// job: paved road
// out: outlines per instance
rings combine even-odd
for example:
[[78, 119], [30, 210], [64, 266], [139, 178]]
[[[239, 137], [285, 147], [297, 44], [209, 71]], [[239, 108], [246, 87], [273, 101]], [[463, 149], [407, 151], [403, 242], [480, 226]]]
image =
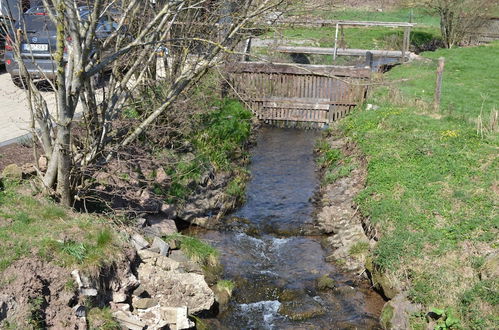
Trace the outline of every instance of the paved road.
[[[24, 135], [29, 134], [29, 121], [30, 115], [25, 91], [15, 86], [12, 82], [9, 74], [5, 70], [2, 65], [0, 68], [0, 146], [17, 138]], [[43, 92], [44, 95], [50, 108], [54, 108], [55, 103], [55, 99], [52, 92]]]

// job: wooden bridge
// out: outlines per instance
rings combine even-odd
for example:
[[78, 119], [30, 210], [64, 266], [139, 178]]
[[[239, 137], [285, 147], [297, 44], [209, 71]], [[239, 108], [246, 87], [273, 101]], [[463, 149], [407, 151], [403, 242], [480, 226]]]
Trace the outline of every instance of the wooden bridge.
[[287, 123], [306, 123], [319, 126], [324, 126], [343, 117], [351, 112], [353, 108], [364, 101], [366, 95], [371, 72], [370, 68], [359, 68], [324, 65], [276, 64], [257, 62], [239, 62], [228, 68], [229, 76], [229, 81], [238, 97], [250, 107], [258, 119], [270, 124]]

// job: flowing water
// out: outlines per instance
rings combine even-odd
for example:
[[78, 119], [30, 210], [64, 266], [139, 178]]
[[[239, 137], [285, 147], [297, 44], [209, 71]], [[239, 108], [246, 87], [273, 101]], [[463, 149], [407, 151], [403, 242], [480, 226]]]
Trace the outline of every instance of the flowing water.
[[[319, 184], [313, 155], [313, 146], [320, 133], [316, 131], [268, 128], [263, 128], [259, 133], [256, 147], [252, 150], [251, 179], [247, 186], [247, 203], [226, 220], [222, 230], [195, 230], [195, 234], [218, 248], [224, 268], [224, 278], [231, 279], [237, 284], [232, 299], [227, 306], [222, 307], [215, 328], [233, 329], [379, 329], [378, 318], [383, 301], [362, 282], [350, 275], [343, 274], [333, 265], [325, 261], [328, 252], [322, 248], [320, 236], [303, 236], [304, 228], [312, 224], [314, 207], [311, 200]], [[325, 276], [334, 280], [335, 288], [323, 290], [317, 288], [318, 279]]]

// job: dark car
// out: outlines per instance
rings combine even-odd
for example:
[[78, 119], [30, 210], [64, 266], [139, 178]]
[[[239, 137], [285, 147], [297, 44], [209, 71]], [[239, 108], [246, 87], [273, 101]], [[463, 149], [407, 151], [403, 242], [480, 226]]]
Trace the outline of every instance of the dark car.
[[7, 37], [8, 33], [12, 28], [13, 24], [21, 18], [22, 13], [31, 8], [32, 4], [38, 3], [39, 4], [41, 0], [0, 0], [0, 64], [4, 64], [4, 58], [6, 42]]
[[4, 62], [5, 45], [6, 43], [7, 25], [3, 17], [0, 17], [0, 64]]
[[[21, 30], [21, 38], [19, 46], [21, 54], [21, 58], [31, 79], [48, 79], [53, 80], [56, 76], [56, 63], [53, 56], [56, 50], [56, 27], [48, 15], [47, 9], [42, 6], [36, 6], [26, 11], [21, 21], [16, 24], [16, 29]], [[22, 80], [28, 77], [21, 77], [21, 73], [12, 48], [8, 41], [5, 56], [5, 61], [6, 69], [11, 76], [12, 80], [17, 86], [22, 87]], [[116, 30], [118, 24], [113, 21], [111, 17], [102, 17], [98, 23], [96, 31], [96, 40], [103, 39], [107, 37], [111, 32]], [[84, 20], [88, 18], [91, 12], [88, 6], [82, 6], [78, 8], [80, 13], [80, 17]], [[92, 56], [97, 52], [98, 44], [96, 41], [95, 45], [96, 49], [89, 55]]]

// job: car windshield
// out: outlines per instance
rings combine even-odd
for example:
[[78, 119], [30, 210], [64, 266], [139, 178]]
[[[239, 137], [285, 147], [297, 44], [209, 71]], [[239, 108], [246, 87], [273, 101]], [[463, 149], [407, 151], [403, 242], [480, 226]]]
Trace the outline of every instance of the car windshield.
[[27, 15], [47, 15], [47, 11], [45, 7], [41, 6], [36, 6], [29, 9], [24, 13]]
[[[29, 15], [42, 16], [48, 15], [48, 11], [46, 7], [42, 5], [38, 6], [36, 6], [32, 7], [25, 12], [25, 15]], [[79, 9], [78, 10], [81, 18], [86, 19], [87, 19], [89, 14], [90, 14], [90, 8], [87, 6], [81, 6], [77, 8]]]

